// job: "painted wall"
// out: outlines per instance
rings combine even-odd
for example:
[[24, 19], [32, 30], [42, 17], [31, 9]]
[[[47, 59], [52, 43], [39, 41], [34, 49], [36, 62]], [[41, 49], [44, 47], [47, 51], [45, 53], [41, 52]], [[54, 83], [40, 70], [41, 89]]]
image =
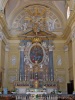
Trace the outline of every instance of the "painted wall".
[[58, 81], [59, 85], [58, 83], [59, 90], [66, 91], [66, 75], [65, 77], [66, 73], [66, 63], [65, 63], [67, 60], [65, 56], [64, 45], [64, 43], [62, 43], [58, 42], [60, 43], [55, 43], [54, 55], [53, 59], [54, 57], [54, 68], [55, 76], [55, 80]]
[[19, 75], [18, 72], [19, 74], [19, 70], [20, 60], [19, 62], [20, 58], [20, 54], [19, 45], [18, 43], [11, 43], [9, 44], [10, 46], [8, 57], [9, 58], [8, 67], [8, 89], [10, 90], [14, 88], [13, 82], [17, 80]]
[[3, 83], [4, 73], [4, 67], [5, 55], [5, 44], [2, 40], [2, 42], [0, 41], [1, 42], [0, 55], [1, 56], [0, 59], [0, 72], [2, 73], [0, 79], [1, 77], [2, 84], [1, 82], [2, 85], [1, 86], [2, 88]]

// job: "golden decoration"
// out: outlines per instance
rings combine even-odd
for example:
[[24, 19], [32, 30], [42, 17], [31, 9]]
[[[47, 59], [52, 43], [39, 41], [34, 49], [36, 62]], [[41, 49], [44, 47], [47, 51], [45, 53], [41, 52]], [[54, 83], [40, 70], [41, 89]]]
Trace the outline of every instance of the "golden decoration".
[[35, 37], [31, 39], [32, 41], [32, 43], [41, 43], [42, 39], [38, 37]]
[[39, 82], [40, 81], [36, 80], [34, 82], [34, 87], [37, 88], [39, 87]]

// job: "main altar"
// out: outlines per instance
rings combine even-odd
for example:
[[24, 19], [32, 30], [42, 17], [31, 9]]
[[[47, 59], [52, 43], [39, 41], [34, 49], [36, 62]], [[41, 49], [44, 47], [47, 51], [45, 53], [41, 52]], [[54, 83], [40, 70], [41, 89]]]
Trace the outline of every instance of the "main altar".
[[[43, 94], [50, 93], [56, 90], [57, 90], [57, 83], [55, 79], [54, 78], [54, 73], [53, 56], [53, 50], [54, 48], [53, 39], [57, 36], [53, 33], [49, 33], [49, 35], [46, 31], [42, 31], [39, 26], [40, 26], [42, 20], [40, 20], [40, 16], [42, 16], [40, 12], [38, 12], [38, 9], [32, 15], [33, 17], [34, 15], [34, 19], [32, 19], [32, 24], [33, 22], [32, 29], [32, 30], [26, 34], [25, 33], [18, 36], [22, 39], [20, 43], [20, 61], [19, 76], [18, 80], [14, 82], [15, 88], [17, 89], [17, 93], [27, 93], [31, 94], [35, 93], [40, 94], [38, 93]], [[43, 14], [44, 16], [44, 13]]]
[[32, 73], [33, 71], [32, 76], [34, 76], [29, 79], [31, 80], [26, 80], [22, 81], [24, 80], [15, 81], [14, 83], [15, 89], [16, 87], [16, 92], [19, 94], [28, 94], [35, 95], [39, 94], [37, 95], [44, 94], [49, 94], [54, 92], [58, 90], [58, 83], [56, 81], [52, 80], [53, 81], [49, 80], [43, 80], [43, 77], [40, 78], [40, 77], [39, 73], [43, 74], [42, 73], [41, 71], [44, 71], [39, 69], [41, 68], [40, 67], [37, 61], [35, 61], [34, 66], [32, 68]]

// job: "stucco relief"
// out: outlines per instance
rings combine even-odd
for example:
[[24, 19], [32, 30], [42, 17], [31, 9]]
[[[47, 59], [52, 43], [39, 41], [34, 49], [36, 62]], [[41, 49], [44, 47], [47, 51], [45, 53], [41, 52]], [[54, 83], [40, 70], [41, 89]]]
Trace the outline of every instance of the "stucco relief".
[[11, 61], [11, 62], [13, 66], [16, 65], [16, 58], [17, 60], [16, 56], [12, 56]]
[[12, 83], [16, 80], [16, 76], [10, 76], [9, 78], [9, 82]]
[[62, 65], [62, 59], [60, 55], [58, 56], [57, 57], [57, 65], [60, 66]]
[[20, 72], [16, 69], [9, 69], [8, 72], [8, 79], [10, 83], [12, 83], [18, 79], [18, 74], [19, 76], [18, 72]]
[[[56, 15], [48, 8], [44, 6], [40, 5], [32, 5], [34, 6], [29, 6], [20, 12], [13, 21], [12, 25], [11, 26], [11, 34], [15, 32], [17, 32], [14, 34], [19, 34], [21, 32], [27, 32], [29, 30], [33, 30], [37, 22], [38, 26], [37, 30], [38, 29], [37, 31], [42, 30], [43, 31], [47, 31], [45, 30], [50, 31], [54, 31], [59, 29], [62, 28], [62, 24], [57, 16], [58, 15]], [[44, 14], [46, 14], [46, 17], [44, 17]]]
[[59, 76], [58, 75], [57, 80], [59, 83], [63, 83], [65, 79], [64, 78], [63, 76]]
[[47, 43], [46, 42], [42, 42], [42, 46], [45, 48], [47, 48]]

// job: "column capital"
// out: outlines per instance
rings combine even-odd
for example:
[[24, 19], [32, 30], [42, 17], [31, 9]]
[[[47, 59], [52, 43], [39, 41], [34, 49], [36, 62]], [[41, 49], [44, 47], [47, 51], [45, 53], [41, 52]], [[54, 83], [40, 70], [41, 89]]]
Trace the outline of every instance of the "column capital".
[[2, 32], [0, 32], [0, 41], [2, 41], [4, 36]]
[[68, 50], [68, 45], [64, 45], [64, 51], [67, 52]]
[[24, 51], [25, 46], [19, 46], [20, 51]]
[[5, 51], [8, 52], [9, 51], [9, 47], [8, 43], [5, 47]]
[[48, 46], [49, 50], [49, 51], [53, 51], [54, 49], [54, 45], [50, 45]]

